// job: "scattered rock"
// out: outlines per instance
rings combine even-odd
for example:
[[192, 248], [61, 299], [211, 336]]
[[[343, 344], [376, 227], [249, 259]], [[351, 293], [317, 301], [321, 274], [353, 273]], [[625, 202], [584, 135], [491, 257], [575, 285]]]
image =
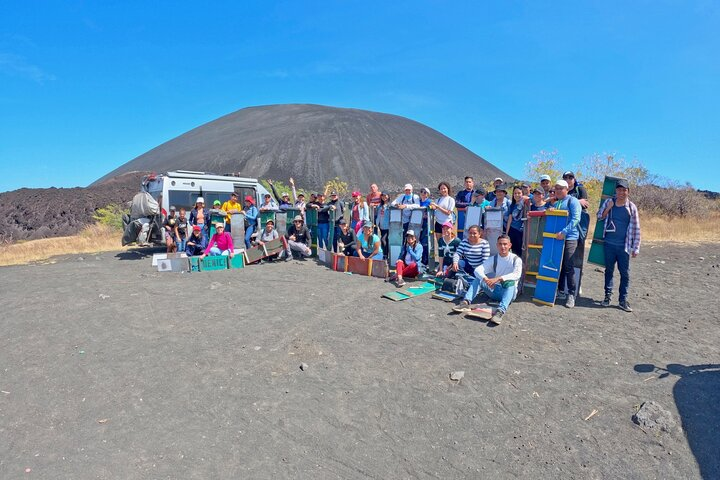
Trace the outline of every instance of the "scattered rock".
[[465, 372], [463, 371], [455, 371], [450, 373], [450, 379], [454, 381], [459, 382], [463, 377], [464, 379]]
[[633, 422], [642, 427], [648, 429], [669, 432], [675, 428], [676, 422], [671, 413], [664, 409], [657, 403], [653, 401], [649, 401], [642, 404], [636, 413], [632, 417]]
[[299, 368], [303, 371], [305, 371], [310, 367], [305, 363], [301, 363]]
[[104, 300], [105, 299], [110, 298], [110, 296], [105, 294], [99, 294], [99, 298]]
[[81, 262], [85, 260], [84, 257], [80, 256], [78, 258], [77, 256], [77, 261]]

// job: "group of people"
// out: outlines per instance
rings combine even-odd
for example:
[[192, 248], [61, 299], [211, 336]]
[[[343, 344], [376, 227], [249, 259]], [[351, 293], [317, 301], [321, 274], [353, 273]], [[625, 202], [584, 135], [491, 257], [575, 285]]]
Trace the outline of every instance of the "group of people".
[[[352, 192], [350, 205], [346, 207], [336, 191], [331, 191], [327, 201], [324, 192], [313, 193], [306, 203], [304, 194], [296, 192], [294, 181], [290, 179], [293, 200], [286, 191], [279, 195], [271, 181], [272, 195], [266, 194], [260, 206], [256, 207], [254, 198], [247, 196], [241, 206], [235, 192], [225, 204], [215, 200], [214, 207], [226, 213], [225, 221], [215, 225], [216, 233], [207, 239], [209, 214], [200, 196], [188, 219], [183, 208], [177, 215], [172, 206], [164, 224], [168, 249], [182, 249], [189, 255], [233, 255], [231, 215], [242, 211], [245, 215], [245, 248], [263, 244], [279, 237], [273, 221], [269, 220], [258, 233], [254, 231], [262, 211], [282, 211], [291, 208], [300, 210], [301, 214], [295, 216], [285, 235], [286, 250], [277, 256], [290, 260], [293, 256], [306, 257], [311, 255], [311, 235], [304, 218], [307, 209], [317, 210], [317, 246], [350, 256], [379, 260], [389, 257], [390, 207], [401, 209], [404, 240], [393, 279], [400, 288], [406, 280], [426, 273], [429, 253], [423, 245], [428, 245], [426, 235], [434, 235], [441, 264], [434, 274], [451, 278], [459, 276], [471, 279], [458, 310], [468, 309], [480, 292], [500, 302], [492, 321], [499, 323], [517, 294], [517, 287], [522, 275], [522, 259], [523, 231], [528, 212], [555, 209], [568, 211], [568, 224], [557, 236], [565, 245], [558, 285], [567, 285], [565, 307], [575, 307], [576, 287], [573, 258], [579, 243], [584, 242], [589, 222], [587, 190], [576, 180], [573, 171], [567, 171], [553, 183], [549, 175], [541, 175], [535, 188], [528, 183], [518, 183], [508, 187], [502, 178], [495, 178], [492, 187], [486, 191], [469, 176], [464, 178], [464, 188], [453, 196], [449, 182], [438, 183], [436, 198], [432, 198], [430, 190], [422, 187], [417, 195], [411, 184], [406, 184], [402, 193], [393, 198], [373, 183], [365, 196], [359, 191]], [[626, 311], [632, 311], [628, 301], [630, 258], [639, 255], [640, 226], [637, 208], [629, 199], [629, 186], [625, 180], [618, 180], [615, 197], [606, 199], [596, 216], [605, 221], [603, 234], [605, 249], [605, 295], [602, 305], [609, 306], [612, 298], [614, 269], [617, 265], [620, 274], [619, 307]], [[497, 255], [490, 256], [490, 245], [483, 237], [484, 223], [465, 226], [463, 240], [456, 237], [456, 211], [470, 206], [501, 209], [503, 221], [503, 232], [497, 240]], [[426, 212], [419, 233], [409, 227], [413, 209], [434, 210], [434, 225], [429, 226]], [[329, 238], [330, 228], [335, 229], [330, 243]]]

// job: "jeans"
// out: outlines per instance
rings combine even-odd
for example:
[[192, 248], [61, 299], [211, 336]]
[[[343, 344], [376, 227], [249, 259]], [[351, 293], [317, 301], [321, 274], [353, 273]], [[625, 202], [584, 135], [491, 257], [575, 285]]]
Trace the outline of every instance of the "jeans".
[[628, 291], [630, 280], [630, 255], [625, 252], [624, 245], [613, 245], [604, 243], [605, 263], [605, 283], [604, 287], [606, 296], [611, 296], [613, 288], [613, 280], [615, 265], [616, 263], [620, 274], [619, 301], [623, 302], [627, 300]]
[[245, 234], [245, 242], [246, 248], [250, 248], [251, 244], [251, 237], [254, 232], [255, 228], [255, 224], [251, 223], [246, 229]]
[[567, 281], [567, 289], [568, 295], [576, 295], [575, 291], [576, 287], [574, 266], [573, 257], [578, 244], [578, 240], [565, 240], [565, 244], [561, 271], [558, 280], [558, 285], [560, 286], [564, 285], [564, 281]]
[[177, 242], [177, 251], [180, 252], [184, 252], [186, 247], [186, 243], [187, 241], [183, 238], [184, 239], [179, 239]]
[[496, 284], [492, 290], [483, 280], [481, 280], [475, 277], [464, 297], [471, 304], [481, 289], [492, 299], [500, 302], [498, 309], [504, 313], [507, 312], [508, 307], [517, 295], [517, 282], [507, 288], [503, 287], [501, 283]]
[[[377, 253], [377, 254], [373, 256], [368, 256], [373, 252], [366, 252], [364, 251], [362, 252], [365, 257], [365, 258], [369, 258], [372, 260], [383, 260], [383, 258], [384, 258], [382, 253]], [[354, 254], [354, 256], [359, 257], [356, 250]]]
[[383, 252], [384, 257], [387, 258], [389, 253], [389, 230], [386, 230], [380, 229], [380, 233], [381, 233], [380, 237], [381, 243], [381, 248]]
[[329, 223], [318, 223], [317, 227], [318, 229], [317, 248], [323, 248], [328, 249], [328, 243]]
[[222, 251], [216, 246], [212, 246], [209, 252], [212, 255], [217, 255], [228, 256], [230, 252], [230, 250], [222, 250]]

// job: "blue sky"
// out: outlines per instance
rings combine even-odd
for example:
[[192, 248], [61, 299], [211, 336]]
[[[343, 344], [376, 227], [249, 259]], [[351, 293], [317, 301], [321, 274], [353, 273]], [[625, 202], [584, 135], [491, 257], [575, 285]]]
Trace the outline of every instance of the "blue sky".
[[242, 2], [0, 1], [0, 192], [23, 187], [84, 186], [142, 153], [197, 126], [244, 107], [280, 103], [309, 103], [366, 109], [405, 116], [436, 129], [516, 177], [522, 177], [527, 162], [540, 150], [557, 150], [568, 169], [592, 153], [612, 152], [641, 162], [654, 173], [720, 192], [720, 35], [720, 1], [668, 1], [422, 1], [368, 2], [332, 1]]

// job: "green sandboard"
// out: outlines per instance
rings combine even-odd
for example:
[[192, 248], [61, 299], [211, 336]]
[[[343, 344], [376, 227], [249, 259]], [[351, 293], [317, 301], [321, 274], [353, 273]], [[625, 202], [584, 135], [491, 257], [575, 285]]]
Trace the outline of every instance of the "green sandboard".
[[244, 258], [242, 254], [240, 253], [236, 253], [233, 257], [229, 259], [229, 268], [232, 269], [239, 269], [244, 268]]
[[434, 282], [425, 282], [417, 286], [411, 286], [401, 290], [392, 291], [382, 295], [382, 297], [390, 299], [394, 301], [400, 301], [426, 294], [428, 293], [435, 292], [438, 287]]
[[203, 271], [224, 270], [228, 268], [227, 256], [215, 255], [217, 256], [207, 256], [201, 261], [200, 266], [200, 270]]
[[[590, 263], [604, 267], [605, 266], [603, 233], [604, 227], [604, 220], [597, 220], [587, 261]], [[621, 179], [617, 177], [606, 176], [603, 184], [603, 188], [599, 208], [606, 199], [614, 197], [617, 181]]]

